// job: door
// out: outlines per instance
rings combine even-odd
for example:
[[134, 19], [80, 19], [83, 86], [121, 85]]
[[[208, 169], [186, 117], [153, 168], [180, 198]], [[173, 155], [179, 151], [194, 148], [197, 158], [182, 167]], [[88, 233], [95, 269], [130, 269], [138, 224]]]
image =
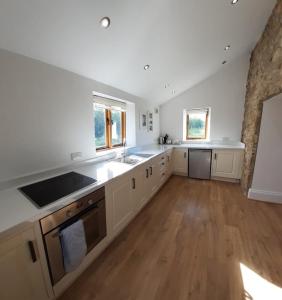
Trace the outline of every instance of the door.
[[87, 253], [91, 251], [104, 237], [106, 237], [107, 232], [106, 231], [106, 219], [105, 204], [105, 200], [103, 199], [98, 202], [91, 210], [81, 216], [81, 218], [83, 221], [85, 231], [85, 235], [87, 247]]
[[230, 150], [213, 150], [212, 169], [212, 176], [217, 177], [223, 177], [227, 178], [240, 179], [241, 175], [241, 173], [242, 151]]
[[47, 292], [45, 288], [43, 277], [34, 234], [33, 228], [32, 228], [12, 238], [5, 241], [0, 244], [0, 300], [16, 300], [20, 299], [25, 300], [43, 300], [48, 299]]
[[131, 186], [132, 182], [131, 178], [131, 174], [129, 175], [126, 174], [118, 178], [111, 183], [111, 194], [112, 216], [112, 228], [114, 236], [122, 230], [127, 224], [133, 216], [134, 208], [134, 204], [132, 200], [132, 190]]
[[136, 213], [137, 213], [146, 202], [147, 198], [147, 195], [145, 185], [145, 175], [146, 173], [143, 166], [140, 166], [133, 170], [131, 179], [132, 183], [132, 198], [134, 205], [134, 209]]
[[186, 148], [175, 148], [173, 152], [173, 171], [175, 174], [187, 176], [188, 174], [188, 149]]
[[159, 159], [159, 157], [155, 157], [157, 158], [152, 159], [149, 166], [149, 187], [150, 193], [149, 198], [151, 198], [157, 191], [159, 187], [160, 183], [160, 167], [158, 163]]
[[167, 171], [167, 178], [171, 176], [170, 175], [172, 174], [173, 167], [172, 158], [172, 150], [167, 150], [169, 151], [166, 151]]
[[142, 206], [147, 203], [150, 198], [152, 193], [151, 190], [152, 189], [151, 185], [150, 168], [150, 162], [146, 162], [148, 163], [144, 164], [142, 172], [143, 184], [143, 191], [144, 193], [142, 201]]

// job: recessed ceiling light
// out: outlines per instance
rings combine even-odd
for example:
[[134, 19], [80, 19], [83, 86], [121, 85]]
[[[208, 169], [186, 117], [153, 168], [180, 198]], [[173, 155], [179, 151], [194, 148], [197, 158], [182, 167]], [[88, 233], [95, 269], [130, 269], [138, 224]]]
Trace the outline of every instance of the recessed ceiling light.
[[231, 3], [233, 5], [234, 5], [240, 0], [232, 0]]
[[172, 94], [175, 94], [177, 92], [174, 90], [172, 90]]
[[232, 46], [228, 45], [226, 46], [225, 46], [224, 50], [226, 51], [230, 49], [231, 47]]
[[109, 17], [104, 17], [100, 20], [100, 24], [102, 28], [108, 28], [109, 27], [111, 22]]
[[225, 59], [222, 63], [223, 65], [227, 63], [227, 61]]
[[148, 64], [144, 66], [144, 70], [148, 70], [150, 68], [150, 64], [149, 66]]
[[170, 86], [168, 82], [167, 84], [164, 85], [165, 88], [168, 88]]

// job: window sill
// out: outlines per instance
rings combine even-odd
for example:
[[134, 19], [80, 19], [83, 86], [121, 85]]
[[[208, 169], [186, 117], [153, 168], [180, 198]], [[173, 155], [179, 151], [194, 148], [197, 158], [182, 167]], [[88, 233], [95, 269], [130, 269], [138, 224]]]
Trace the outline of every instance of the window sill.
[[210, 139], [193, 139], [189, 140], [183, 140], [182, 143], [186, 144], [190, 143], [188, 144], [197, 143], [209, 143], [210, 141]]
[[117, 147], [109, 149], [96, 149], [96, 157], [100, 157], [105, 156], [111, 154], [119, 154], [124, 151], [124, 149], [126, 150], [130, 147], [125, 147], [125, 148], [122, 146], [118, 147]]

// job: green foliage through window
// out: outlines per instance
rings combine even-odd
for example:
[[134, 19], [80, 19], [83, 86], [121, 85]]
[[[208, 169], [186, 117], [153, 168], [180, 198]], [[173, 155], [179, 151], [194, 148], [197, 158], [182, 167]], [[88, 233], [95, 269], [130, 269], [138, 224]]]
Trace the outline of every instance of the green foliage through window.
[[111, 112], [112, 124], [112, 145], [122, 144], [122, 118], [121, 111], [112, 110]]
[[94, 120], [95, 144], [97, 149], [106, 148], [111, 148], [117, 146], [122, 145], [123, 141], [125, 138], [125, 112], [115, 109], [108, 109], [103, 106], [98, 105], [94, 104]]
[[208, 112], [206, 111], [195, 111], [197, 110], [193, 111], [187, 112], [187, 118], [186, 135], [187, 139], [206, 139], [207, 135], [207, 116]]
[[94, 121], [95, 126], [94, 130], [95, 134], [95, 143], [97, 148], [102, 147], [106, 147], [106, 118], [105, 109], [103, 108], [95, 108], [94, 115], [95, 123]]

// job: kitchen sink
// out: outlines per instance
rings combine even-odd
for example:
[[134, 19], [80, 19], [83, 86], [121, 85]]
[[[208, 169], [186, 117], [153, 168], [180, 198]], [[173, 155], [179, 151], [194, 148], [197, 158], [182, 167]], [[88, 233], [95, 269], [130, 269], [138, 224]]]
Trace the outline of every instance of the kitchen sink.
[[123, 157], [115, 159], [115, 161], [122, 163], [133, 165], [134, 165], [143, 160], [141, 160], [129, 157], [130, 156], [125, 156], [127, 157]]
[[142, 153], [134, 153], [134, 155], [139, 157], [146, 158], [152, 157], [154, 154]]

